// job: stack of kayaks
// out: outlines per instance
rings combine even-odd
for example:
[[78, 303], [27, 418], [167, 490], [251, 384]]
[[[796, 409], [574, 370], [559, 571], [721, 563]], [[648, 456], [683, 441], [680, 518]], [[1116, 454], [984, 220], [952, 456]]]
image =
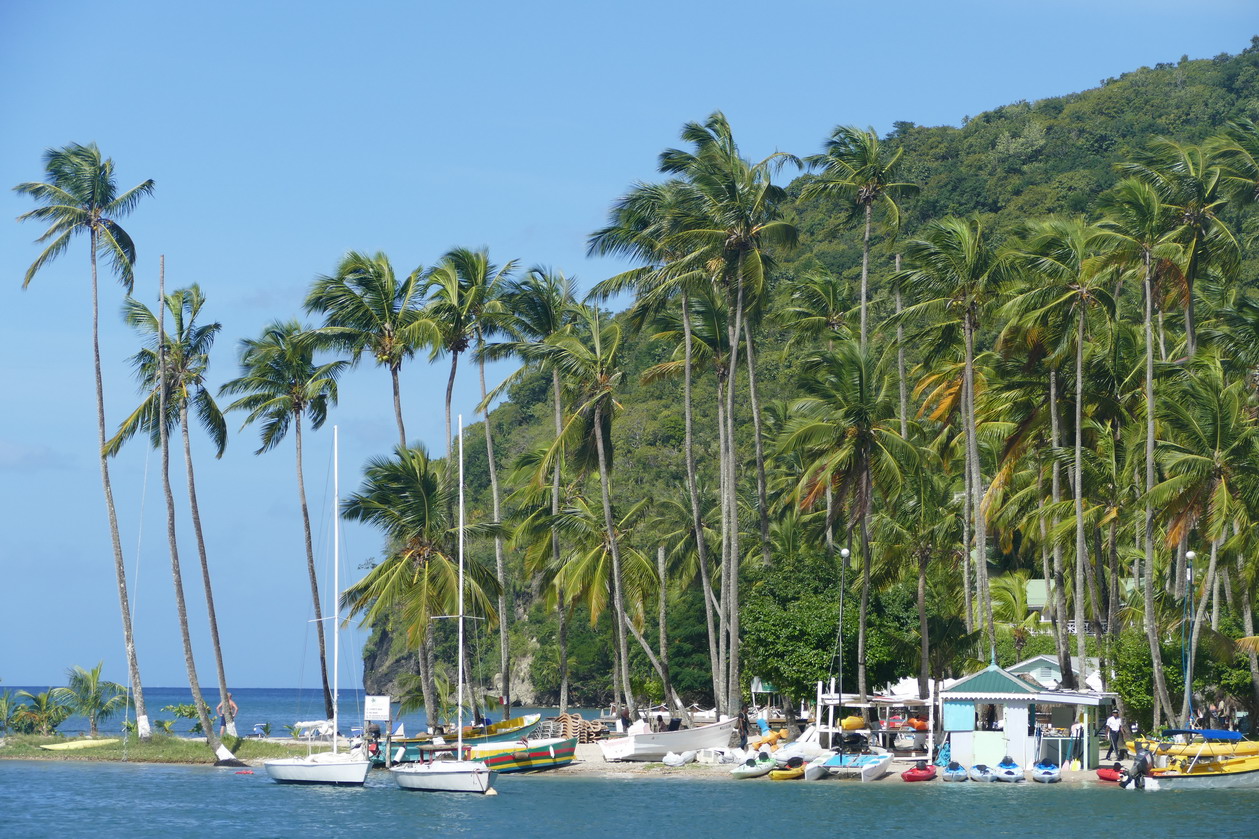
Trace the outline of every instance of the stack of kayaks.
[[951, 761], [943, 770], [941, 774], [942, 780], [946, 782], [963, 782], [968, 780], [969, 776], [966, 767], [955, 761]]
[[755, 756], [747, 758], [744, 762], [734, 767], [730, 773], [736, 778], [749, 778], [762, 777], [775, 768], [776, 764], [773, 758], [768, 753], [762, 752]]
[[803, 778], [805, 771], [805, 762], [802, 757], [796, 756], [791, 758], [783, 768], [770, 770], [769, 774], [770, 780], [794, 780]]
[[995, 780], [993, 769], [984, 764], [977, 764], [971, 767], [968, 773], [971, 780], [978, 782], [990, 782]]
[[1005, 756], [1001, 762], [994, 768], [993, 773], [996, 780], [1007, 782], [1021, 782], [1025, 780], [1024, 769], [1009, 756]]
[[918, 761], [916, 765], [908, 769], [901, 773], [902, 779], [907, 782], [927, 781], [934, 780], [937, 775], [937, 767], [922, 761]]
[[1061, 771], [1059, 765], [1051, 761], [1046, 761], [1042, 760], [1034, 765], [1031, 773], [1034, 781], [1045, 783], [1053, 783], [1061, 781]]

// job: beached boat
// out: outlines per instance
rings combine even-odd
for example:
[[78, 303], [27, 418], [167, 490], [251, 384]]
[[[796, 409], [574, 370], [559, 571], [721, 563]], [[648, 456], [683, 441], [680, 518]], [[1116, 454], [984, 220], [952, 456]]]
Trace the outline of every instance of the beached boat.
[[574, 759], [578, 737], [530, 739], [515, 743], [486, 743], [474, 745], [469, 748], [469, 759], [483, 762], [489, 768], [500, 773], [535, 771], [550, 769], [570, 764]]
[[875, 781], [888, 773], [892, 757], [891, 753], [855, 754], [848, 754], [840, 753], [832, 756], [825, 761], [825, 766], [829, 773], [841, 777], [858, 777], [864, 782]]
[[1057, 763], [1050, 761], [1041, 761], [1034, 765], [1031, 772], [1031, 776], [1034, 781], [1044, 783], [1055, 783], [1061, 781], [1061, 768]]
[[1244, 743], [1240, 732], [1207, 729], [1187, 730], [1166, 730], [1162, 735], [1171, 742], [1176, 743], [1172, 738], [1182, 738], [1188, 741], [1176, 745], [1197, 746], [1197, 751], [1171, 757], [1165, 767], [1151, 766], [1159, 761], [1146, 749], [1139, 750], [1128, 779], [1121, 780], [1121, 786], [1154, 790], [1165, 789], [1222, 789], [1259, 788], [1259, 756], [1228, 757], [1225, 746]]
[[961, 764], [954, 761], [949, 763], [943, 770], [941, 774], [942, 780], [946, 782], [963, 782], [969, 780], [969, 775], [966, 767]]
[[1005, 756], [993, 769], [993, 774], [996, 781], [1009, 782], [1017, 783], [1025, 780], [1025, 774], [1023, 768], [1018, 764], [1009, 756]]
[[454, 751], [435, 749], [429, 753], [429, 759], [393, 767], [389, 769], [399, 787], [408, 790], [432, 792], [454, 792], [496, 794], [492, 787], [497, 774], [483, 762], [470, 759], [463, 740], [463, 709], [465, 626], [464, 600], [465, 556], [465, 508], [463, 462], [463, 423], [459, 416], [458, 455], [459, 517], [458, 528], [458, 614], [456, 722], [457, 738]]
[[1126, 773], [1120, 764], [1116, 762], [1113, 766], [1107, 767], [1101, 767], [1096, 770], [1096, 775], [1100, 781], [1111, 783], [1116, 783], [1120, 782]]
[[677, 753], [728, 747], [736, 720], [731, 719], [699, 727], [661, 732], [640, 731], [600, 741], [599, 745], [606, 761], [643, 761], [660, 762], [669, 751]]
[[754, 757], [750, 757], [730, 770], [730, 774], [736, 778], [749, 778], [762, 777], [775, 768], [777, 764], [769, 754], [762, 752]]
[[62, 742], [46, 744], [41, 744], [40, 748], [47, 750], [75, 750], [115, 744], [121, 741], [116, 738], [108, 738], [104, 739], [91, 739], [73, 740]]
[[902, 780], [908, 782], [917, 782], [934, 780], [937, 776], [937, 767], [924, 761], [919, 761], [916, 765], [907, 769], [901, 773]]
[[[514, 743], [528, 738], [537, 728], [541, 720], [541, 714], [529, 714], [522, 717], [507, 719], [494, 724], [462, 727], [462, 740], [465, 745], [498, 744]], [[421, 753], [430, 747], [443, 745], [450, 739], [449, 735], [435, 736], [426, 734], [412, 737], [391, 739], [389, 743], [390, 763], [411, 762], [421, 760]], [[375, 760], [379, 763], [385, 763], [383, 750]]]
[[978, 782], [991, 782], [995, 780], [993, 770], [988, 766], [984, 764], [978, 764], [971, 767], [968, 773], [970, 780]]
[[[264, 768], [269, 777], [279, 783], [344, 786], [363, 786], [371, 763], [360, 743], [345, 753], [338, 750], [339, 647], [340, 599], [336, 598], [333, 626], [333, 670], [332, 719], [327, 721], [331, 739], [331, 751], [311, 753], [303, 757], [281, 758], [264, 761]], [[333, 592], [340, 592], [339, 578], [340, 508], [339, 500], [338, 431], [334, 425], [333, 444], [334, 499], [333, 508]]]
[[770, 779], [777, 781], [803, 779], [805, 772], [805, 763], [802, 757], [794, 757], [783, 767], [774, 769], [769, 772]]

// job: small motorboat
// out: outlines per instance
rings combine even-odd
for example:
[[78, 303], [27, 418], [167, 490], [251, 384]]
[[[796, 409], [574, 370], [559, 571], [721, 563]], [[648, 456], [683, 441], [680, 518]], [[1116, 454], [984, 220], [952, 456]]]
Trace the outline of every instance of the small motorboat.
[[978, 782], [990, 782], [995, 780], [994, 773], [991, 767], [984, 764], [978, 764], [971, 767], [968, 773], [971, 780]]
[[736, 778], [749, 778], [762, 777], [775, 768], [776, 764], [773, 758], [768, 753], [762, 752], [753, 757], [749, 757], [743, 762], [733, 768], [729, 773]]
[[907, 782], [929, 781], [935, 779], [937, 775], [937, 767], [924, 761], [918, 761], [915, 765], [901, 773], [901, 778]]
[[963, 782], [969, 780], [969, 776], [966, 767], [955, 761], [951, 761], [943, 770], [941, 777], [944, 782]]
[[995, 780], [1006, 782], [1021, 782], [1025, 780], [1025, 773], [1021, 766], [1014, 761], [1010, 756], [1005, 756], [1001, 762], [993, 769]]
[[788, 761], [785, 767], [778, 769], [774, 769], [769, 772], [769, 776], [771, 780], [794, 780], [803, 778], [805, 773], [805, 762], [802, 757], [794, 756]]
[[1111, 767], [1099, 767], [1096, 771], [1098, 779], [1103, 782], [1114, 783], [1119, 783], [1123, 778], [1125, 771], [1119, 762], [1115, 762]]
[[693, 750], [689, 750], [679, 753], [669, 752], [661, 759], [666, 766], [677, 767], [696, 761], [697, 751]]
[[1051, 761], [1040, 761], [1033, 766], [1031, 774], [1033, 780], [1037, 782], [1048, 783], [1053, 783], [1061, 781], [1061, 770], [1058, 764]]

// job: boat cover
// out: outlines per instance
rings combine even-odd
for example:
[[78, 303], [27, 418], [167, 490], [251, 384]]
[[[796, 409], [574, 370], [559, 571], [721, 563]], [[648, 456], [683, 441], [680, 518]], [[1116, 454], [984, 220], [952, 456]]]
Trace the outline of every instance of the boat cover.
[[1165, 729], [1161, 736], [1168, 737], [1177, 735], [1196, 736], [1209, 740], [1238, 741], [1242, 740], [1243, 736], [1240, 732], [1216, 729]]

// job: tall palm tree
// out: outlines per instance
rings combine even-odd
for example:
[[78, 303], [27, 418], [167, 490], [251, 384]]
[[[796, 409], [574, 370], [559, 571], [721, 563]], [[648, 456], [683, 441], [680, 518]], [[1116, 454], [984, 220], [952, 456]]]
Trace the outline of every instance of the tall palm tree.
[[98, 662], [97, 666], [89, 670], [77, 665], [67, 671], [68, 686], [55, 688], [51, 692], [52, 699], [65, 703], [75, 714], [88, 718], [89, 723], [89, 737], [98, 737], [100, 723], [126, 708], [127, 701], [126, 690], [123, 686], [100, 678], [104, 662]]
[[906, 246], [904, 253], [909, 266], [902, 279], [932, 298], [903, 310], [906, 317], [922, 317], [939, 321], [957, 319], [962, 327], [964, 346], [962, 401], [966, 455], [966, 473], [969, 477], [978, 585], [981, 601], [986, 614], [986, 634], [991, 658], [995, 661], [995, 641], [991, 602], [987, 578], [987, 528], [975, 406], [975, 334], [989, 305], [998, 295], [1006, 277], [1002, 262], [986, 240], [980, 220], [950, 217], [927, 224], [919, 238]]
[[406, 446], [406, 435], [401, 403], [399, 375], [403, 362], [412, 357], [420, 347], [433, 342], [436, 337], [432, 324], [422, 317], [422, 269], [417, 268], [403, 279], [398, 278], [387, 256], [381, 252], [371, 255], [353, 250], [345, 256], [332, 276], [321, 276], [316, 279], [305, 301], [306, 312], [325, 316], [325, 325], [318, 331], [349, 354], [355, 364], [369, 351], [377, 365], [386, 367], [390, 373], [395, 415], [399, 436], [399, 445]]
[[800, 449], [808, 463], [800, 487], [801, 507], [813, 506], [829, 485], [849, 512], [850, 527], [857, 526], [863, 563], [857, 658], [858, 690], [863, 703], [868, 693], [866, 666], [867, 617], [872, 565], [870, 522], [876, 491], [888, 498], [904, 481], [904, 467], [916, 469], [917, 451], [899, 435], [898, 400], [885, 369], [867, 349], [850, 341], [839, 344], [834, 352], [821, 354], [804, 361], [799, 384], [805, 395], [792, 405], [797, 418], [787, 424], [781, 445], [786, 450]]
[[119, 195], [114, 176], [114, 164], [93, 144], [74, 144], [58, 149], [48, 149], [43, 156], [48, 181], [17, 184], [14, 191], [29, 196], [40, 206], [18, 217], [19, 221], [35, 220], [48, 223], [48, 228], [37, 241], [49, 243], [27, 270], [22, 286], [26, 288], [39, 270], [66, 250], [75, 235], [88, 234], [91, 271], [92, 335], [100, 466], [110, 532], [129, 675], [137, 714], [137, 732], [146, 741], [151, 735], [134, 641], [124, 562], [105, 449], [106, 433], [99, 339], [99, 301], [97, 267], [98, 254], [107, 256], [126, 291], [131, 291], [136, 250], [130, 237], [117, 221], [131, 212], [142, 197], [153, 194], [154, 182], [149, 179]]
[[1152, 662], [1155, 697], [1169, 719], [1172, 707], [1164, 671], [1154, 603], [1154, 510], [1151, 497], [1156, 475], [1155, 452], [1157, 403], [1155, 385], [1153, 318], [1156, 278], [1171, 271], [1177, 263], [1180, 249], [1171, 239], [1170, 214], [1154, 187], [1140, 179], [1130, 178], [1122, 181], [1102, 199], [1103, 220], [1099, 224], [1113, 237], [1109, 247], [1114, 261], [1141, 276], [1144, 303], [1143, 324], [1145, 352], [1144, 385], [1146, 426], [1144, 458], [1145, 495], [1143, 540], [1144, 556], [1142, 580], [1144, 608], [1144, 625]]
[[[702, 221], [681, 234], [697, 250], [719, 251], [722, 259], [721, 282], [729, 310], [730, 376], [733, 384], [738, 368], [738, 345], [745, 331], [744, 321], [748, 303], [763, 298], [766, 268], [773, 264], [768, 247], [793, 248], [799, 235], [796, 227], [784, 218], [785, 189], [772, 183], [772, 169], [799, 159], [780, 152], [754, 163], [742, 157], [729, 124], [722, 112], [715, 112], [703, 123], [686, 123], [680, 137], [693, 146], [691, 151], [668, 149], [660, 154], [660, 171], [685, 178], [699, 194]], [[729, 652], [725, 707], [734, 709], [740, 704], [739, 653], [739, 513], [736, 493], [734, 387], [727, 390], [723, 467], [727, 527], [722, 604], [727, 616]], [[760, 505], [762, 555], [767, 565], [771, 559], [763, 457], [758, 457], [757, 476]]]
[[224, 384], [219, 393], [240, 395], [226, 410], [247, 412], [242, 428], [256, 422], [260, 423], [261, 444], [255, 453], [260, 454], [277, 447], [292, 426], [294, 432], [297, 480], [308, 570], [319, 650], [326, 714], [330, 719], [333, 713], [332, 700], [327, 671], [325, 634], [303, 473], [302, 418], [307, 418], [313, 431], [319, 429], [326, 420], [329, 407], [337, 402], [337, 380], [348, 364], [344, 359], [316, 365], [315, 354], [321, 343], [321, 337], [295, 321], [277, 322], [267, 325], [259, 339], [242, 339], [240, 346], [241, 376]]
[[[205, 381], [211, 347], [221, 328], [219, 322], [203, 325], [196, 321], [206, 301], [198, 285], [185, 289], [179, 289], [164, 297], [162, 316], [156, 315], [140, 301], [128, 297], [123, 310], [124, 321], [139, 332], [147, 344], [131, 359], [146, 399], [122, 423], [105, 448], [111, 456], [115, 456], [123, 444], [138, 432], [147, 432], [154, 446], [161, 449], [163, 430], [158, 426], [164, 401], [167, 429], [178, 423], [182, 436], [191, 519], [198, 550], [212, 645], [221, 697], [228, 694], [210, 572], [197, 495], [190, 437], [190, 408], [196, 412], [200, 424], [209, 434], [217, 457], [221, 457], [226, 447], [226, 422]], [[228, 733], [236, 735], [235, 721], [228, 706], [225, 713]], [[169, 313], [173, 320], [173, 329], [168, 333], [163, 329], [164, 313]]]
[[864, 225], [860, 301], [860, 340], [863, 346], [867, 341], [868, 271], [873, 212], [876, 204], [883, 208], [888, 229], [895, 234], [900, 224], [900, 210], [896, 199], [916, 195], [919, 187], [911, 183], [896, 181], [903, 151], [900, 147], [889, 153], [881, 144], [877, 134], [872, 128], [863, 131], [853, 126], [837, 126], [826, 143], [824, 153], [806, 158], [807, 163], [822, 170], [821, 176], [806, 185], [801, 197], [808, 198], [824, 195], [837, 195], [852, 203], [853, 214], [863, 216]]

